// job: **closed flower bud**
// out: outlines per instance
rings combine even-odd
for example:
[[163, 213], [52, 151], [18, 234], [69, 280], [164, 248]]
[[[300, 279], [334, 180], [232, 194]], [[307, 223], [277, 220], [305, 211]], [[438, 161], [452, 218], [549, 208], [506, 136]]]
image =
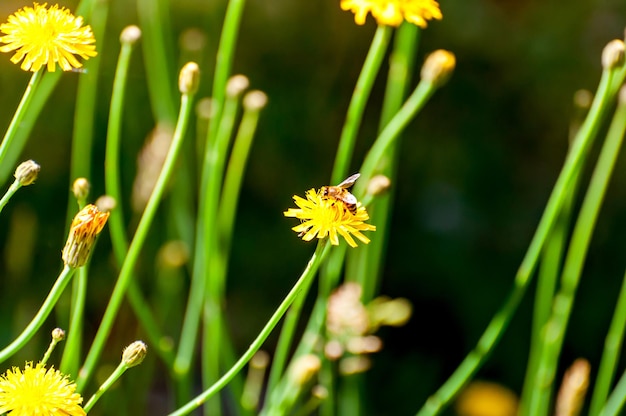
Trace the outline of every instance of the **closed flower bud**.
[[387, 176], [383, 175], [377, 175], [372, 177], [369, 182], [367, 188], [367, 193], [375, 196], [383, 194], [391, 187], [391, 181]]
[[73, 183], [72, 188], [72, 192], [77, 200], [80, 202], [86, 201], [90, 191], [90, 185], [89, 181], [85, 178], [80, 177], [76, 179]]
[[267, 103], [267, 95], [263, 92], [259, 90], [253, 90], [245, 95], [243, 101], [243, 105], [245, 109], [252, 111], [258, 111], [265, 107]]
[[605, 47], [602, 53], [602, 65], [605, 70], [609, 70], [622, 65], [624, 61], [625, 48], [624, 41], [616, 39], [609, 42]]
[[426, 59], [421, 70], [421, 76], [422, 80], [429, 82], [438, 86], [445, 84], [451, 75], [455, 67], [456, 61], [455, 55], [451, 52], [441, 49], [433, 52]]
[[140, 27], [133, 25], [125, 27], [121, 33], [120, 38], [120, 42], [123, 44], [133, 44], [137, 42], [141, 37], [142, 33]]
[[21, 186], [26, 186], [32, 184], [37, 178], [38, 174], [40, 170], [40, 166], [32, 160], [28, 160], [20, 164], [15, 171], [14, 176]]
[[184, 65], [180, 72], [179, 79], [179, 89], [182, 94], [192, 95], [196, 93], [198, 89], [199, 85], [199, 80], [200, 72], [198, 64], [194, 62], [189, 62]]
[[297, 385], [304, 385], [314, 377], [320, 371], [321, 365], [321, 360], [317, 355], [311, 354], [306, 354], [296, 359], [292, 365], [290, 372], [290, 379]]
[[126, 347], [123, 351], [122, 360], [128, 368], [136, 366], [142, 363], [147, 353], [147, 345], [142, 341], [135, 341]]
[[230, 97], [236, 97], [242, 94], [249, 86], [249, 80], [246, 76], [242, 75], [234, 75], [228, 80], [226, 88], [226, 94]]
[[109, 216], [109, 213], [100, 211], [95, 205], [89, 204], [76, 214], [70, 227], [68, 239], [62, 253], [62, 259], [66, 265], [75, 268], [80, 267], [85, 265], [95, 242], [97, 236], [102, 230]]
[[55, 328], [52, 332], [52, 339], [57, 342], [61, 341], [65, 339], [66, 334], [64, 330], [60, 328]]

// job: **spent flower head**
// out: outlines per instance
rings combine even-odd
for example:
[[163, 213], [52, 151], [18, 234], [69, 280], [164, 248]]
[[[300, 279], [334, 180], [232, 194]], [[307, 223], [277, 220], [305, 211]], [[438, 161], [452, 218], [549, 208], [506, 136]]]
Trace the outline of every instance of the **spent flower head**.
[[411, 23], [423, 28], [427, 27], [427, 21], [433, 19], [441, 20], [442, 16], [437, 0], [341, 0], [340, 6], [344, 10], [351, 10], [355, 15], [355, 22], [360, 25], [364, 24], [368, 13], [371, 13], [376, 20], [378, 24], [397, 27], [404, 21]]
[[109, 212], [102, 212], [94, 204], [89, 204], [80, 211], [75, 216], [70, 227], [68, 239], [62, 253], [62, 258], [65, 264], [74, 268], [83, 266], [87, 261], [94, 244], [97, 236], [102, 230], [109, 216]]
[[377, 227], [364, 223], [370, 218], [365, 208], [358, 201], [354, 214], [342, 200], [326, 195], [320, 190], [312, 189], [306, 192], [306, 199], [296, 196], [292, 197], [299, 208], [291, 208], [284, 212], [285, 216], [298, 218], [303, 222], [291, 229], [299, 233], [303, 240], [310, 241], [314, 238], [322, 239], [328, 236], [332, 245], [339, 245], [339, 235], [343, 237], [351, 247], [358, 247], [353, 236], [366, 245], [371, 241], [361, 231], [374, 231]]
[[36, 72], [45, 65], [50, 72], [55, 72], [57, 62], [63, 71], [68, 71], [83, 66], [75, 55], [88, 59], [97, 55], [95, 48], [95, 39], [90, 26], [83, 26], [83, 18], [72, 15], [69, 10], [54, 5], [47, 8], [47, 2], [42, 5], [35, 3], [33, 7], [26, 6], [8, 17], [8, 22], [0, 25], [0, 30], [5, 36], [0, 37], [0, 43], [7, 44], [0, 47], [0, 52], [15, 52], [10, 61], [16, 64], [22, 61], [21, 70]]
[[87, 415], [80, 405], [83, 400], [80, 394], [76, 393], [76, 385], [65, 375], [51, 367], [47, 369], [41, 362], [34, 366], [31, 362], [27, 362], [23, 371], [17, 367], [13, 367], [0, 377], [0, 414], [6, 414], [16, 416], [28, 415], [33, 416], [82, 416]]

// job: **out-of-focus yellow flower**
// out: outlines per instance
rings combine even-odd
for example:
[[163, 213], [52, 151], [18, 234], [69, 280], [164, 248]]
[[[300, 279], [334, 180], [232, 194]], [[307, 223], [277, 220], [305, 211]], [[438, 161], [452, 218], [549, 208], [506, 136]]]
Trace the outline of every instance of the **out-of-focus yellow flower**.
[[332, 245], [339, 245], [338, 235], [342, 236], [351, 247], [358, 247], [352, 235], [365, 244], [371, 241], [360, 231], [374, 231], [376, 227], [364, 222], [370, 219], [366, 209], [358, 202], [354, 215], [342, 201], [328, 196], [324, 196], [322, 192], [312, 189], [306, 192], [306, 199], [296, 196], [292, 197], [299, 208], [291, 208], [284, 212], [284, 216], [298, 218], [303, 222], [292, 229], [299, 233], [303, 240], [309, 241], [316, 237], [322, 239], [328, 236]]
[[23, 371], [17, 367], [13, 367], [0, 377], [0, 414], [6, 413], [10, 416], [86, 416], [85, 412], [80, 405], [84, 399], [76, 392], [76, 385], [60, 372], [52, 368], [46, 369], [44, 364], [38, 363], [34, 368], [30, 361], [25, 367]]
[[427, 27], [427, 21], [433, 19], [441, 20], [442, 16], [437, 0], [342, 0], [340, 5], [343, 10], [351, 10], [355, 15], [355, 22], [360, 25], [364, 24], [368, 13], [372, 13], [378, 24], [398, 27], [404, 20], [423, 28]]
[[79, 212], [75, 216], [71, 224], [68, 238], [62, 254], [62, 258], [65, 264], [71, 267], [82, 267], [87, 261], [97, 236], [102, 230], [109, 216], [109, 212], [102, 212], [95, 205], [89, 204]]
[[72, 15], [68, 10], [57, 5], [46, 8], [47, 2], [42, 5], [35, 3], [33, 7], [25, 7], [10, 15], [7, 23], [0, 24], [0, 30], [5, 36], [0, 37], [0, 42], [7, 44], [0, 47], [0, 52], [15, 52], [10, 61], [16, 64], [22, 61], [21, 70], [36, 72], [45, 65], [50, 72], [54, 72], [57, 62], [63, 71], [69, 71], [82, 66], [75, 55], [87, 59], [97, 55], [95, 48], [95, 40], [90, 26], [83, 26], [83, 18]]
[[456, 409], [459, 416], [517, 416], [518, 401], [516, 396], [512, 391], [505, 387], [495, 383], [483, 381], [475, 381], [468, 385], [459, 396], [456, 405]]

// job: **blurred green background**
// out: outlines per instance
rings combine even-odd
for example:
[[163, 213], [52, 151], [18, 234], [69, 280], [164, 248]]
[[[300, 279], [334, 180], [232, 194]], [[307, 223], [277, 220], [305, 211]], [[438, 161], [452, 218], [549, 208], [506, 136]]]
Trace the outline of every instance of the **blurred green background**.
[[[422, 31], [416, 74], [426, 53], [443, 47], [457, 55], [456, 73], [409, 126], [403, 137], [394, 213], [381, 293], [410, 298], [415, 313], [407, 326], [382, 330], [385, 349], [375, 357], [366, 381], [373, 394], [367, 395], [366, 415], [413, 414], [450, 374], [474, 344], [512, 286], [513, 277], [533, 233], [564, 158], [573, 111], [572, 96], [580, 88], [595, 90], [601, 72], [600, 54], [607, 41], [625, 36], [626, 4], [623, 0], [557, 2], [553, 1], [441, 1], [444, 18]], [[281, 212], [292, 205], [291, 196], [327, 183], [347, 105], [375, 29], [373, 18], [364, 26], [355, 26], [352, 13], [340, 11], [339, 1], [247, 1], [233, 71], [249, 76], [252, 88], [261, 89], [269, 96], [252, 150], [238, 213], [228, 286], [228, 318], [238, 351], [244, 351], [303, 269], [315, 246], [300, 241]], [[0, 216], [0, 343], [6, 345], [30, 320], [60, 270], [69, 183], [69, 163], [76, 85], [81, 73], [66, 73], [43, 111], [20, 160], [35, 159], [42, 167], [38, 183], [19, 192]], [[626, 263], [626, 173], [620, 160], [595, 233], [566, 340], [560, 374], [577, 356], [590, 359], [594, 375]], [[169, 65], [175, 92], [177, 71], [189, 57], [199, 60], [203, 77], [199, 97], [208, 96], [225, 1], [180, 0], [171, 2], [169, 15], [173, 29], [169, 47], [176, 53]], [[92, 182], [94, 199], [103, 192], [103, 153], [110, 93], [119, 46], [118, 35], [126, 25], [138, 23], [136, 3], [111, 0], [106, 39], [98, 39], [99, 57], [102, 61]], [[136, 169], [137, 154], [154, 124], [148, 97], [141, 45], [134, 53], [125, 106], [122, 164], [125, 194], [129, 194]], [[520, 392], [528, 351], [533, 287], [479, 378], [496, 381]], [[95, 332], [116, 276], [106, 231], [95, 250], [87, 309], [87, 340]], [[9, 62], [10, 54], [3, 54], [0, 64], [0, 125], [5, 131], [30, 76]], [[385, 80], [386, 65], [369, 103], [351, 170], [356, 170], [375, 136]], [[101, 363], [117, 364], [122, 347], [142, 335], [128, 306], [124, 308]], [[154, 257], [169, 230], [156, 227], [136, 273], [148, 297], [158, 301]], [[203, 32], [204, 50], [181, 57], [180, 36], [193, 27]], [[49, 337], [42, 328], [40, 336], [10, 362], [15, 365], [41, 357]], [[167, 384], [156, 380], [147, 399], [157, 415], [165, 413]], [[103, 406], [103, 414], [133, 414], [136, 397], [126, 397], [117, 390], [120, 400]], [[135, 368], [121, 383], [163, 378], [158, 364], [146, 374]], [[0, 21], [28, 3], [6, 0], [0, 3]], [[175, 312], [167, 326], [176, 340], [179, 328]], [[50, 329], [64, 320], [61, 314], [50, 321]], [[66, 1], [59, 4], [75, 10], [77, 1]], [[265, 347], [271, 351], [277, 337], [272, 336]], [[130, 229], [137, 225], [126, 210]], [[187, 280], [178, 285], [185, 297]]]

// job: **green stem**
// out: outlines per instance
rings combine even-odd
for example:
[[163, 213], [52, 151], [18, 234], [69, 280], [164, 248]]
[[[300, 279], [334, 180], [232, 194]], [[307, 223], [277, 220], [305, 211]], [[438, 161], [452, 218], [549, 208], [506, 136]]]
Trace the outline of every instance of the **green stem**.
[[217, 54], [215, 72], [213, 83], [212, 117], [209, 126], [207, 138], [205, 145], [205, 158], [203, 166], [200, 191], [196, 239], [192, 279], [188, 301], [182, 328], [180, 342], [177, 355], [175, 360], [174, 371], [180, 378], [184, 378], [189, 372], [198, 331], [206, 287], [206, 281], [208, 277], [205, 272], [207, 267], [204, 263], [204, 256], [209, 250], [206, 246], [205, 239], [210, 239], [210, 234], [204, 234], [207, 227], [206, 220], [215, 215], [215, 209], [211, 212], [207, 205], [213, 197], [218, 199], [217, 195], [210, 195], [218, 191], [208, 185], [212, 182], [212, 173], [215, 169], [216, 158], [226, 158], [225, 154], [212, 154], [217, 146], [216, 142], [224, 105], [226, 84], [231, 72], [235, 46], [244, 6], [245, 0], [229, 0]]
[[59, 368], [63, 374], [72, 375], [77, 374], [79, 363], [82, 340], [82, 334], [84, 310], [86, 301], [87, 285], [88, 267], [87, 265], [78, 269], [76, 277], [73, 284], [72, 293], [72, 300], [70, 312], [70, 321], [66, 343], [63, 349], [62, 359]]
[[606, 140], [602, 148], [595, 168], [576, 223], [574, 227], [561, 278], [561, 288], [554, 300], [552, 314], [543, 331], [542, 346], [542, 351], [537, 372], [535, 376], [535, 387], [529, 403], [529, 415], [540, 415], [547, 414], [548, 410], [550, 390], [553, 382], [565, 334], [590, 241], [598, 216], [623, 138], [626, 127], [626, 104], [620, 100], [620, 104], [607, 134]]
[[113, 372], [98, 389], [92, 396], [83, 408], [87, 414], [102, 396], [124, 373], [129, 367], [123, 362], [120, 363]]
[[25, 114], [27, 114], [30, 110], [30, 105], [36, 88], [44, 73], [44, 69], [41, 69], [33, 73], [31, 77], [24, 93], [4, 136], [0, 145], [0, 166], [4, 166], [7, 162], [6, 159], [8, 151], [13, 147], [17, 131], [21, 128], [21, 124]]
[[0, 200], [0, 212], [2, 211], [5, 206], [6, 206], [10, 199], [22, 186], [20, 182], [16, 179], [11, 185], [7, 191]]
[[393, 29], [385, 25], [379, 25], [374, 36], [353, 93], [346, 115], [346, 119], [342, 131], [331, 177], [331, 182], [334, 184], [341, 182], [347, 175], [359, 127], [360, 127], [364, 110], [371, 92], [371, 90], [385, 55], [387, 48]]
[[322, 240], [318, 245], [315, 252], [298, 280], [263, 328], [259, 334], [251, 344], [248, 349], [230, 369], [214, 384], [184, 406], [169, 414], [169, 416], [180, 416], [188, 414], [195, 409], [202, 405], [207, 400], [218, 392], [239, 372], [261, 347], [287, 310], [299, 294], [304, 286], [310, 284], [309, 280], [313, 279], [322, 261], [326, 256], [329, 251], [330, 245], [326, 243], [326, 240]]
[[5, 361], [23, 347], [34, 335], [38, 329], [42, 326], [46, 319], [52, 311], [63, 291], [71, 279], [73, 274], [76, 269], [70, 267], [66, 265], [61, 272], [51, 290], [34, 318], [16, 339], [6, 347], [0, 351], [0, 363]]
[[588, 115], [580, 129], [557, 180], [535, 233], [515, 277], [514, 287], [501, 309], [493, 317], [477, 344], [446, 382], [430, 397], [417, 414], [421, 416], [429, 416], [437, 414], [447, 406], [465, 384], [481, 366], [502, 335], [518, 306], [529, 284], [540, 253], [556, 219], [575, 174], [583, 163], [587, 151], [593, 142], [601, 121], [611, 101], [611, 95], [609, 89], [613, 75], [613, 71], [603, 71], [596, 96]]
[[626, 372], [623, 373], [614, 390], [609, 397], [601, 411], [600, 410], [599, 416], [616, 416], [622, 414], [621, 412], [626, 402]]
[[165, 191], [166, 186], [173, 173], [176, 160], [186, 132], [192, 108], [193, 97], [183, 93], [181, 100], [181, 105], [178, 122], [174, 133], [172, 142], [162, 169], [139, 223], [135, 234], [121, 268], [118, 278], [101, 323], [77, 381], [78, 391], [82, 390], [92, 375], [100, 355], [104, 347], [133, 274], [133, 270], [154, 219], [160, 201]]

